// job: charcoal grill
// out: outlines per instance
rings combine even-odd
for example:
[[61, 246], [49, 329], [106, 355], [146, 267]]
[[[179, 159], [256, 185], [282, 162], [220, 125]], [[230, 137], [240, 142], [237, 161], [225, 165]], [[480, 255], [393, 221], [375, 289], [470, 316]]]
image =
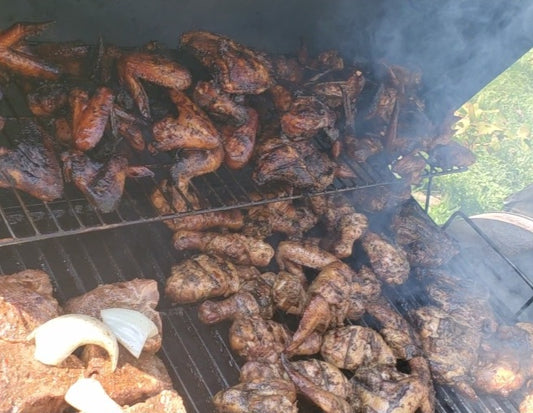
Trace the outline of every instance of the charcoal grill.
[[[531, 7], [506, 4], [496, 1], [471, 0], [440, 6], [407, 1], [401, 6], [391, 1], [371, 2], [356, 0], [285, 2], [281, 0], [253, 1], [228, 0], [222, 4], [210, 1], [184, 2], [145, 2], [49, 1], [40, 5], [28, 0], [2, 6], [1, 27], [20, 20], [57, 20], [56, 26], [48, 36], [52, 40], [80, 39], [93, 44], [100, 33], [107, 41], [132, 47], [156, 38], [173, 47], [180, 32], [200, 28], [221, 32], [248, 44], [271, 51], [292, 52], [298, 47], [299, 36], [303, 36], [312, 48], [336, 47], [359, 61], [386, 58], [390, 61], [418, 66], [424, 74], [427, 86], [426, 95], [433, 104], [432, 113], [436, 120], [441, 119], [451, 110], [459, 106], [523, 53], [532, 46]], [[223, 167], [216, 172], [193, 180], [193, 190], [206, 201], [207, 207], [161, 215], [151, 205], [148, 197], [168, 171], [170, 158], [141, 163], [150, 165], [157, 176], [127, 181], [123, 199], [115, 212], [108, 214], [99, 213], [77, 189], [67, 185], [64, 199], [44, 203], [14, 189], [0, 189], [0, 273], [8, 274], [28, 268], [39, 268], [51, 275], [59, 302], [91, 290], [99, 284], [128, 280], [136, 277], [156, 279], [161, 289], [173, 263], [183, 257], [170, 245], [171, 232], [160, 222], [165, 219], [211, 211], [227, 210], [317, 194], [303, 193], [284, 198], [268, 199], [250, 179], [250, 171], [235, 172]], [[163, 347], [160, 354], [189, 412], [212, 412], [211, 398], [216, 392], [237, 382], [241, 362], [229, 350], [226, 322], [214, 327], [202, 325], [198, 320], [195, 305], [172, 308], [163, 296], [160, 306], [164, 325]], [[517, 393], [509, 398], [483, 397], [478, 403], [467, 400], [448, 387], [437, 386], [437, 412], [514, 412], [524, 395]], [[322, 193], [350, 192], [378, 185], [392, 185], [398, 181], [388, 170], [350, 162], [355, 179], [338, 179]], [[408, 284], [394, 290], [386, 288], [386, 296], [392, 305], [409, 319], [409, 311], [425, 302], [415, 285]], [[0, 104], [0, 114], [9, 117], [14, 124], [30, 115], [17, 85], [9, 85]], [[493, 305], [501, 319], [512, 321], [518, 316], [495, 297]], [[460, 272], [469, 267], [467, 257], [458, 256], [453, 263], [453, 269]], [[7, 127], [0, 135], [0, 146], [11, 146], [14, 138]], [[436, 171], [428, 167], [426, 178], [459, 171]], [[264, 195], [257, 201], [248, 197], [251, 191]], [[425, 36], [429, 37], [419, 45], [411, 41]], [[515, 270], [513, 263], [497, 251], [504, 261]], [[489, 38], [490, 48], [482, 42]]]

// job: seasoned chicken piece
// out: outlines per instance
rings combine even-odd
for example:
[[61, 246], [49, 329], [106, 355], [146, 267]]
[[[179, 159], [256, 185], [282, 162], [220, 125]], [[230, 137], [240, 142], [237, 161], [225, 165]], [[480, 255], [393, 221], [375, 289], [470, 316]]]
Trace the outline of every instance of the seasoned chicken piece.
[[407, 183], [403, 181], [395, 182], [395, 185], [383, 185], [364, 188], [356, 191], [356, 195], [352, 196], [353, 206], [359, 211], [361, 211], [373, 213], [391, 210], [395, 208], [411, 197], [411, 186]]
[[220, 137], [218, 132], [206, 114], [197, 106], [182, 92], [171, 90], [170, 97], [177, 108], [179, 113], [177, 118], [170, 116], [165, 117], [153, 125], [154, 148], [160, 151], [167, 151], [175, 149], [200, 150], [212, 150], [220, 147]]
[[467, 148], [454, 141], [452, 141], [444, 145], [438, 144], [430, 150], [428, 161], [432, 166], [446, 170], [454, 167], [465, 168], [475, 163], [476, 159], [475, 155]]
[[51, 24], [50, 22], [40, 23], [30, 23], [23, 22], [16, 23], [0, 33], [0, 66], [5, 67], [18, 74], [25, 76], [52, 80], [57, 78], [60, 73], [59, 69], [43, 61], [37, 57], [28, 54], [19, 50], [20, 43], [27, 37], [38, 34], [47, 28]]
[[181, 230], [175, 233], [173, 237], [174, 247], [178, 250], [198, 250], [210, 254], [218, 255], [229, 259], [237, 264], [244, 265], [252, 265], [262, 267], [267, 266], [274, 255], [274, 251], [272, 247], [264, 241], [237, 233], [227, 234], [223, 234], [212, 232], [205, 232]]
[[281, 361], [273, 363], [262, 361], [248, 361], [240, 368], [239, 382], [250, 382], [254, 380], [270, 380], [274, 379], [278, 380], [286, 380], [290, 383], [292, 383], [281, 363]]
[[362, 238], [362, 245], [371, 263], [373, 270], [378, 277], [389, 284], [401, 284], [407, 280], [410, 270], [410, 266], [405, 252], [399, 247], [395, 246], [387, 241], [377, 234], [368, 232]]
[[290, 91], [286, 88], [280, 84], [276, 84], [269, 89], [270, 94], [272, 98], [274, 105], [278, 112], [283, 113], [288, 112], [292, 105], [293, 101], [293, 97]]
[[289, 57], [284, 55], [277, 55], [269, 57], [272, 64], [274, 74], [276, 79], [286, 81], [293, 83], [301, 83], [304, 77], [304, 73], [305, 69], [300, 63], [297, 58], [293, 57]]
[[322, 129], [330, 129], [335, 126], [336, 118], [336, 114], [322, 102], [314, 96], [302, 96], [294, 99], [288, 112], [282, 115], [280, 122], [283, 133], [292, 138], [304, 137], [309, 138], [317, 134]]
[[404, 203], [395, 215], [392, 224], [392, 231], [394, 232], [396, 241], [406, 252], [411, 266], [432, 267], [438, 267], [443, 265], [460, 252], [457, 243], [438, 226], [426, 217], [422, 215], [420, 208], [416, 205], [414, 201]]
[[207, 67], [225, 92], [235, 94], [260, 94], [270, 87], [273, 82], [270, 63], [264, 55], [223, 36], [203, 31], [192, 31], [183, 34], [180, 38], [180, 46], [193, 54], [201, 63]]
[[325, 227], [328, 233], [321, 241], [320, 246], [329, 251], [339, 258], [346, 258], [352, 255], [353, 244], [357, 240], [365, 233], [368, 227], [368, 218], [363, 214], [357, 213], [345, 197], [341, 196], [319, 196], [311, 197], [309, 201], [314, 212], [322, 218]]
[[41, 41], [30, 44], [24, 44], [25, 48], [20, 50], [45, 60], [50, 64], [54, 65], [63, 74], [78, 78], [87, 78], [92, 76], [93, 63], [92, 60], [93, 55], [92, 50], [92, 46], [84, 43], [73, 41], [62, 42], [50, 41]]
[[120, 82], [125, 84], [137, 105], [142, 116], [147, 119], [151, 118], [149, 103], [148, 97], [141, 82], [141, 79], [147, 81], [169, 88], [176, 91], [187, 89], [191, 84], [191, 76], [187, 69], [176, 62], [168, 58], [163, 56], [145, 52], [134, 52], [132, 53], [124, 54], [118, 59], [117, 68]]
[[241, 383], [219, 392], [214, 396], [213, 401], [217, 413], [275, 413], [279, 412], [290, 413], [298, 413], [296, 394], [294, 387], [289, 381], [276, 379], [278, 380], [254, 380], [249, 382]]
[[383, 145], [379, 139], [371, 136], [356, 137], [352, 136], [345, 136], [345, 149], [348, 156], [352, 158], [356, 161], [360, 163], [364, 163], [370, 157], [376, 154], [381, 152], [383, 149]]
[[[163, 221], [171, 230], [175, 232], [181, 230], [201, 231], [214, 228], [226, 228], [232, 230], [238, 230], [243, 227], [244, 221], [241, 210], [234, 209], [227, 211], [210, 212], [176, 218]], [[183, 194], [169, 180], [163, 180], [151, 195], [151, 201], [161, 216], [182, 212], [186, 212], [192, 209], [201, 209], [200, 201], [191, 193]]]
[[164, 390], [156, 395], [149, 398], [142, 402], [124, 408], [124, 413], [187, 413], [181, 397], [175, 390]]
[[39, 126], [33, 121], [28, 121], [23, 123], [19, 133], [21, 139], [15, 148], [11, 149], [0, 147], [0, 188], [16, 188], [44, 201], [52, 201], [63, 196], [63, 181], [60, 166], [53, 149], [51, 137]]
[[341, 371], [333, 365], [326, 362], [314, 359], [289, 362], [283, 355], [281, 359], [286, 371], [290, 378], [296, 386], [298, 392], [305, 396], [327, 413], [351, 413], [352, 410], [347, 400], [351, 393], [351, 387], [347, 379]]
[[309, 243], [292, 241], [283, 241], [278, 244], [276, 255], [276, 261], [280, 269], [301, 277], [302, 280], [305, 280], [303, 267], [316, 269], [320, 269], [332, 263], [340, 261], [337, 257], [315, 245]]
[[109, 213], [117, 207], [122, 196], [125, 181], [128, 171], [128, 161], [124, 156], [118, 155], [113, 155], [110, 159], [105, 162], [100, 162], [90, 159], [86, 154], [73, 151], [62, 153], [62, 157], [65, 179], [68, 181], [72, 181], [76, 186], [89, 200], [97, 209], [105, 213]]
[[272, 288], [272, 299], [276, 307], [289, 314], [293, 314], [300, 315], [303, 311], [307, 302], [307, 293], [306, 291], [307, 283], [302, 281], [302, 277], [285, 271], [280, 271], [277, 277]]
[[108, 395], [120, 405], [132, 405], [143, 401], [147, 398], [157, 395], [163, 391], [172, 389], [172, 381], [163, 362], [154, 354], [142, 352], [138, 359], [126, 351], [120, 351], [116, 370], [112, 371], [107, 352], [101, 347], [94, 345], [88, 345], [83, 348], [81, 358], [86, 364], [86, 374], [98, 380]]
[[472, 380], [469, 373], [477, 360], [481, 336], [479, 332], [470, 326], [465, 326], [457, 322], [442, 310], [436, 307], [427, 306], [415, 310], [413, 314], [422, 343], [425, 354], [429, 360], [432, 374], [437, 382], [455, 387], [464, 394], [474, 399], [478, 398], [472, 387]]
[[195, 85], [193, 97], [194, 102], [214, 119], [222, 123], [230, 123], [234, 126], [238, 127], [249, 121], [249, 112], [246, 107], [236, 102], [232, 96], [225, 92], [213, 81], [200, 81]]
[[158, 329], [158, 334], [152, 337], [148, 338], [142, 350], [154, 353], [160, 349], [162, 341], [162, 323], [160, 315], [155, 309], [159, 301], [159, 294], [156, 280], [140, 279], [134, 279], [130, 281], [101, 285], [90, 291], [80, 296], [69, 299], [64, 306], [65, 313], [84, 314], [100, 319], [100, 311], [107, 308], [126, 308], [138, 311], [142, 313], [147, 317], [154, 322]]
[[142, 152], [146, 146], [143, 134], [143, 128], [147, 126], [141, 119], [124, 111], [115, 104], [110, 114], [111, 118], [111, 125], [114, 130], [113, 132], [117, 138], [122, 138], [126, 140], [135, 151]]
[[73, 146], [80, 151], [86, 151], [95, 147], [102, 137], [111, 111], [113, 107], [114, 96], [112, 91], [106, 87], [98, 87], [90, 99], [86, 91], [79, 88], [71, 89], [69, 100], [72, 111], [72, 124]]
[[431, 413], [435, 410], [428, 410], [425, 401], [427, 394], [430, 390], [418, 377], [402, 373], [398, 371], [392, 366], [382, 367], [378, 369], [371, 367], [364, 367], [357, 370], [351, 381], [353, 385], [355, 395], [353, 405], [353, 411], [368, 413], [414, 413], [420, 410], [422, 413]]
[[417, 334], [410, 325], [388, 302], [383, 296], [379, 296], [367, 301], [366, 306], [366, 311], [381, 324], [379, 332], [398, 359], [410, 360], [423, 354], [421, 346], [420, 339]]
[[165, 295], [174, 303], [179, 304], [194, 303], [208, 298], [221, 297], [226, 297], [238, 291], [241, 285], [245, 281], [258, 277], [261, 273], [254, 267], [247, 267], [235, 265], [231, 262], [218, 257], [203, 255], [200, 255], [184, 260], [171, 268], [171, 275], [167, 280], [165, 288]]
[[240, 126], [236, 127], [230, 124], [223, 125], [221, 128], [222, 142], [225, 153], [224, 161], [227, 166], [232, 169], [240, 169], [248, 163], [252, 156], [254, 150], [256, 137], [259, 125], [258, 114], [253, 108], [246, 108], [247, 120]]
[[293, 142], [280, 138], [273, 138], [258, 146], [256, 164], [251, 178], [258, 184], [263, 185], [269, 183], [281, 183], [288, 184], [296, 188], [309, 189], [318, 191], [323, 190], [333, 182], [336, 171], [336, 164], [328, 158], [326, 154], [318, 151], [313, 144], [305, 140]]
[[378, 279], [373, 271], [368, 266], [363, 266], [356, 272], [354, 272], [352, 280], [350, 284], [349, 307], [346, 318], [354, 320], [358, 319], [366, 312], [368, 303], [369, 301], [373, 301], [379, 297], [381, 293], [381, 283]]
[[274, 311], [272, 296], [272, 287], [277, 277], [275, 273], [265, 273], [251, 280], [245, 281], [241, 284], [239, 291], [228, 298], [220, 301], [205, 300], [198, 308], [198, 316], [201, 321], [206, 324], [214, 324], [229, 319], [231, 320], [237, 317], [257, 315], [265, 319], [272, 318]]
[[[284, 351], [291, 339], [291, 334], [285, 325], [272, 320], [266, 320], [258, 316], [244, 316], [235, 318], [229, 330], [229, 341], [231, 349], [238, 355], [244, 358], [248, 361], [262, 361], [274, 363], [278, 361], [280, 356]], [[309, 355], [318, 353], [322, 342], [320, 334], [310, 334], [306, 339], [301, 342], [299, 346], [294, 348], [293, 355]]]
[[324, 340], [321, 349], [321, 354], [324, 360], [339, 368], [355, 371], [361, 366], [367, 366], [384, 365], [395, 366], [396, 362], [396, 358], [390, 348], [379, 334], [375, 330], [365, 327], [354, 325], [337, 328], [327, 331], [324, 336]]
[[391, 168], [392, 172], [396, 173], [412, 185], [419, 184], [422, 179], [422, 174], [424, 171], [426, 166], [426, 162], [422, 156], [415, 154], [407, 154], [398, 159], [393, 163]]
[[28, 105], [32, 113], [36, 116], [52, 116], [57, 111], [65, 106], [68, 100], [67, 91], [64, 84], [59, 82], [51, 82], [47, 81], [42, 83], [39, 87], [27, 94], [27, 99]]
[[[271, 235], [275, 232], [280, 232], [289, 236], [289, 238], [302, 238], [304, 233], [314, 227], [318, 219], [314, 213], [308, 208], [304, 206], [296, 206], [292, 200], [272, 202], [257, 206], [251, 207], [247, 210], [246, 222], [242, 232], [246, 235], [263, 238]], [[292, 196], [292, 189], [281, 189], [273, 193], [261, 194], [253, 193], [248, 196], [254, 201], [259, 201], [266, 198], [283, 198]]]
[[335, 108], [344, 105], [345, 116], [347, 124], [353, 122], [353, 113], [345, 113], [348, 111], [353, 111], [358, 97], [362, 91], [365, 85], [365, 79], [362, 72], [356, 68], [347, 68], [344, 70], [327, 73], [312, 82], [309, 87], [311, 91], [330, 107]]
[[37, 327], [47, 321], [60, 315], [62, 311], [56, 299], [52, 296], [53, 288], [49, 277], [45, 272], [38, 270], [26, 270], [13, 274], [0, 276], [0, 341], [19, 342], [25, 342], [28, 335]]

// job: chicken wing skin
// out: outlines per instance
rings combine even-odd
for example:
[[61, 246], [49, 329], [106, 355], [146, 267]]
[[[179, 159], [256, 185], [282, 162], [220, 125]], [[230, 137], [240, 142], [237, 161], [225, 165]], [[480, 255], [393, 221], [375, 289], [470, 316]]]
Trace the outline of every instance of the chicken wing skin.
[[36, 23], [20, 22], [22, 23], [16, 23], [0, 33], [0, 65], [5, 67], [21, 75], [31, 77], [53, 80], [57, 78], [60, 73], [59, 69], [49, 64], [34, 56], [29, 55], [18, 49], [20, 42], [29, 36], [38, 34], [47, 28], [52, 22]]
[[208, 113], [214, 120], [224, 123], [230, 123], [235, 126], [240, 126], [246, 122], [249, 116], [248, 111], [243, 105], [236, 103], [232, 96], [222, 90], [219, 85], [212, 81], [199, 81], [194, 88], [193, 99], [195, 103]]
[[247, 120], [241, 126], [237, 127], [228, 124], [221, 127], [222, 141], [225, 152], [225, 156], [224, 161], [227, 166], [232, 169], [241, 169], [248, 163], [252, 156], [254, 150], [256, 137], [259, 126], [259, 121], [257, 112], [251, 108], [246, 108]]
[[180, 39], [180, 45], [191, 52], [197, 59], [209, 69], [225, 92], [235, 94], [260, 94], [270, 87], [273, 83], [270, 63], [264, 55], [221, 35], [203, 31], [191, 31], [182, 35]]
[[175, 90], [183, 90], [188, 88], [191, 84], [191, 76], [187, 69], [176, 62], [168, 58], [163, 56], [145, 52], [137, 52], [126, 54], [119, 58], [117, 65], [117, 69], [121, 83], [125, 84], [137, 105], [142, 116], [150, 120], [151, 116], [148, 97], [140, 80], [145, 80]]

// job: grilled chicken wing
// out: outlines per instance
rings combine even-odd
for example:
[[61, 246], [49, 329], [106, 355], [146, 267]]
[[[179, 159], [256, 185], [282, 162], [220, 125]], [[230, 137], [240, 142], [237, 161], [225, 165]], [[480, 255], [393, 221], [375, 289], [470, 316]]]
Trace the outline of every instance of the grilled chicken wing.
[[0, 66], [6, 67], [12, 71], [24, 76], [46, 79], [56, 79], [60, 73], [59, 69], [47, 63], [36, 57], [19, 50], [20, 43], [27, 37], [38, 34], [47, 28], [51, 22], [39, 23], [24, 23], [16, 23], [0, 33]]
[[111, 111], [113, 107], [114, 96], [112, 91], [105, 87], [99, 87], [90, 99], [87, 92], [79, 88], [73, 89], [70, 93], [69, 100], [72, 111], [72, 125], [73, 145], [77, 150], [86, 151], [95, 147], [102, 137]]
[[274, 308], [272, 297], [272, 287], [277, 277], [275, 273], [265, 273], [258, 277], [248, 281], [244, 281], [241, 285], [238, 292], [226, 299], [219, 301], [206, 300], [198, 307], [198, 314], [200, 321], [206, 324], [214, 324], [229, 319], [231, 320], [237, 317], [257, 315], [265, 319], [273, 318]]
[[185, 260], [171, 267], [171, 276], [167, 279], [165, 287], [165, 295], [174, 303], [179, 304], [194, 303], [208, 298], [221, 297], [226, 297], [238, 291], [241, 285], [245, 281], [258, 277], [260, 273], [255, 267], [247, 266], [249, 267], [235, 265], [231, 262], [218, 257], [206, 255], [202, 254]]
[[351, 413], [352, 410], [347, 400], [351, 394], [351, 387], [347, 379], [341, 371], [333, 365], [323, 361], [315, 360], [305, 360], [290, 362], [282, 355], [281, 360], [288, 375], [297, 388], [298, 392], [304, 395], [312, 401], [326, 413]]
[[305, 140], [293, 142], [280, 138], [273, 138], [258, 146], [256, 165], [251, 178], [259, 185], [270, 183], [285, 183], [297, 188], [319, 190], [323, 190], [334, 181], [336, 170], [336, 164], [324, 153], [319, 152], [311, 143]]
[[368, 256], [374, 271], [379, 278], [390, 284], [402, 284], [408, 278], [410, 270], [410, 266], [405, 252], [400, 248], [386, 241], [376, 233], [367, 232], [362, 238], [362, 246]]
[[261, 240], [235, 233], [231, 234], [221, 234], [213, 232], [205, 232], [181, 230], [175, 233], [173, 237], [174, 247], [178, 250], [198, 250], [207, 253], [222, 256], [238, 264], [245, 265], [254, 265], [262, 267], [267, 266], [274, 255], [274, 250], [270, 245]]
[[285, 380], [275, 379], [271, 380], [254, 380], [247, 382], [238, 384], [215, 394], [213, 401], [217, 413], [274, 413], [278, 412], [291, 413], [298, 413], [296, 401], [296, 392], [292, 383]]
[[279, 243], [276, 253], [276, 261], [280, 269], [301, 277], [302, 280], [305, 280], [303, 267], [316, 269], [320, 269], [332, 263], [339, 261], [337, 257], [315, 245], [303, 242], [289, 241], [283, 241]]
[[115, 104], [110, 114], [111, 126], [116, 137], [125, 139], [135, 151], [142, 152], [146, 146], [143, 134], [143, 130], [146, 125], [141, 119], [124, 111]]
[[57, 82], [47, 82], [42, 83], [39, 87], [27, 94], [27, 99], [28, 105], [32, 113], [36, 116], [50, 116], [60, 109], [65, 106], [68, 100], [67, 91], [64, 84]]
[[392, 366], [376, 369], [372, 367], [364, 367], [357, 370], [352, 380], [355, 395], [353, 405], [353, 411], [368, 413], [414, 413], [420, 410], [424, 413], [430, 413], [435, 410], [427, 410], [424, 405], [427, 395], [430, 390], [418, 377], [399, 372]]
[[227, 124], [221, 127], [222, 142], [225, 153], [224, 161], [227, 166], [232, 169], [240, 169], [248, 163], [252, 156], [254, 150], [256, 137], [259, 125], [258, 113], [253, 108], [246, 108], [247, 115], [246, 120], [242, 125], [237, 127]]
[[193, 97], [194, 102], [206, 112], [214, 119], [222, 123], [230, 123], [234, 126], [239, 127], [248, 121], [249, 113], [246, 107], [236, 102], [232, 96], [225, 92], [213, 81], [200, 81], [195, 85]]
[[[248, 361], [262, 361], [274, 363], [278, 361], [280, 356], [284, 351], [287, 345], [291, 340], [291, 335], [286, 326], [275, 321], [271, 320], [266, 320], [258, 316], [245, 316], [234, 319], [229, 331], [229, 340], [231, 348], [238, 355], [245, 358]], [[295, 348], [293, 354], [298, 355], [309, 355], [317, 353], [320, 349], [322, 341], [320, 334], [311, 334]]]
[[96, 208], [105, 213], [109, 213], [117, 207], [122, 195], [126, 178], [128, 171], [128, 161], [124, 156], [118, 155], [113, 155], [110, 159], [105, 162], [99, 162], [91, 159], [83, 153], [73, 151], [62, 153], [62, 158], [65, 178], [69, 181], [72, 181], [87, 197]]
[[290, 109], [287, 113], [283, 114], [280, 121], [282, 130], [286, 135], [293, 138], [302, 137], [311, 137], [315, 135], [322, 129], [330, 129], [334, 127], [336, 119], [335, 113], [317, 98], [313, 96], [303, 96], [295, 99], [292, 103]]
[[140, 81], [142, 79], [177, 91], [187, 89], [191, 84], [191, 75], [186, 69], [176, 62], [163, 56], [145, 52], [136, 52], [134, 53], [125, 54], [117, 61], [117, 69], [121, 83], [125, 84], [136, 103], [142, 116], [150, 120], [151, 116], [148, 97]]
[[354, 325], [350, 325], [330, 330], [325, 333], [323, 343], [321, 349], [321, 355], [325, 360], [339, 368], [355, 371], [361, 366], [367, 366], [384, 365], [395, 366], [396, 362], [396, 358], [392, 351], [381, 336], [375, 330], [365, 327]]
[[[227, 211], [210, 212], [171, 219], [163, 221], [171, 230], [175, 232], [180, 230], [201, 231], [214, 228], [225, 228], [233, 230], [239, 230], [243, 225], [243, 216], [240, 210], [235, 209]], [[169, 181], [163, 180], [155, 191], [151, 194], [151, 201], [154, 206], [161, 215], [165, 215], [188, 211], [192, 209], [200, 209], [200, 201], [191, 193], [184, 195]]]
[[182, 35], [180, 39], [180, 46], [191, 52], [201, 63], [207, 67], [225, 92], [235, 94], [258, 94], [263, 92], [271, 86], [273, 82], [271, 75], [271, 65], [264, 55], [240, 44], [226, 37], [203, 31], [192, 31]]
[[63, 193], [63, 182], [60, 166], [53, 149], [51, 139], [45, 131], [33, 121], [23, 122], [19, 133], [20, 141], [16, 147], [12, 149], [0, 147], [0, 188], [16, 188], [44, 201], [51, 201], [61, 197]]

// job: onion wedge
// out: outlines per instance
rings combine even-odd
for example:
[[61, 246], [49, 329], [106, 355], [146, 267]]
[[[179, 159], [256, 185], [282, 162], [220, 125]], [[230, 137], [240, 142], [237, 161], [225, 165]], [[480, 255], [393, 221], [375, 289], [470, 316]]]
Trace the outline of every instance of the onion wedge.
[[28, 340], [35, 339], [35, 351], [34, 355], [35, 359], [46, 365], [58, 365], [63, 361], [78, 347], [89, 344], [95, 344], [105, 349], [108, 353], [110, 358], [112, 371], [116, 369], [118, 358], [119, 349], [116, 337], [108, 326], [96, 318], [80, 314], [66, 314], [52, 319], [39, 326], [28, 336]]
[[140, 355], [147, 339], [158, 334], [158, 329], [154, 322], [142, 313], [135, 310], [123, 308], [109, 308], [101, 310], [100, 314], [103, 321], [111, 330], [117, 338], [118, 342], [124, 346], [137, 359]]
[[72, 385], [70, 387], [64, 397], [68, 404], [84, 413], [123, 413], [121, 406], [111, 399], [111, 398], [105, 391], [100, 382], [93, 378], [80, 378]]

